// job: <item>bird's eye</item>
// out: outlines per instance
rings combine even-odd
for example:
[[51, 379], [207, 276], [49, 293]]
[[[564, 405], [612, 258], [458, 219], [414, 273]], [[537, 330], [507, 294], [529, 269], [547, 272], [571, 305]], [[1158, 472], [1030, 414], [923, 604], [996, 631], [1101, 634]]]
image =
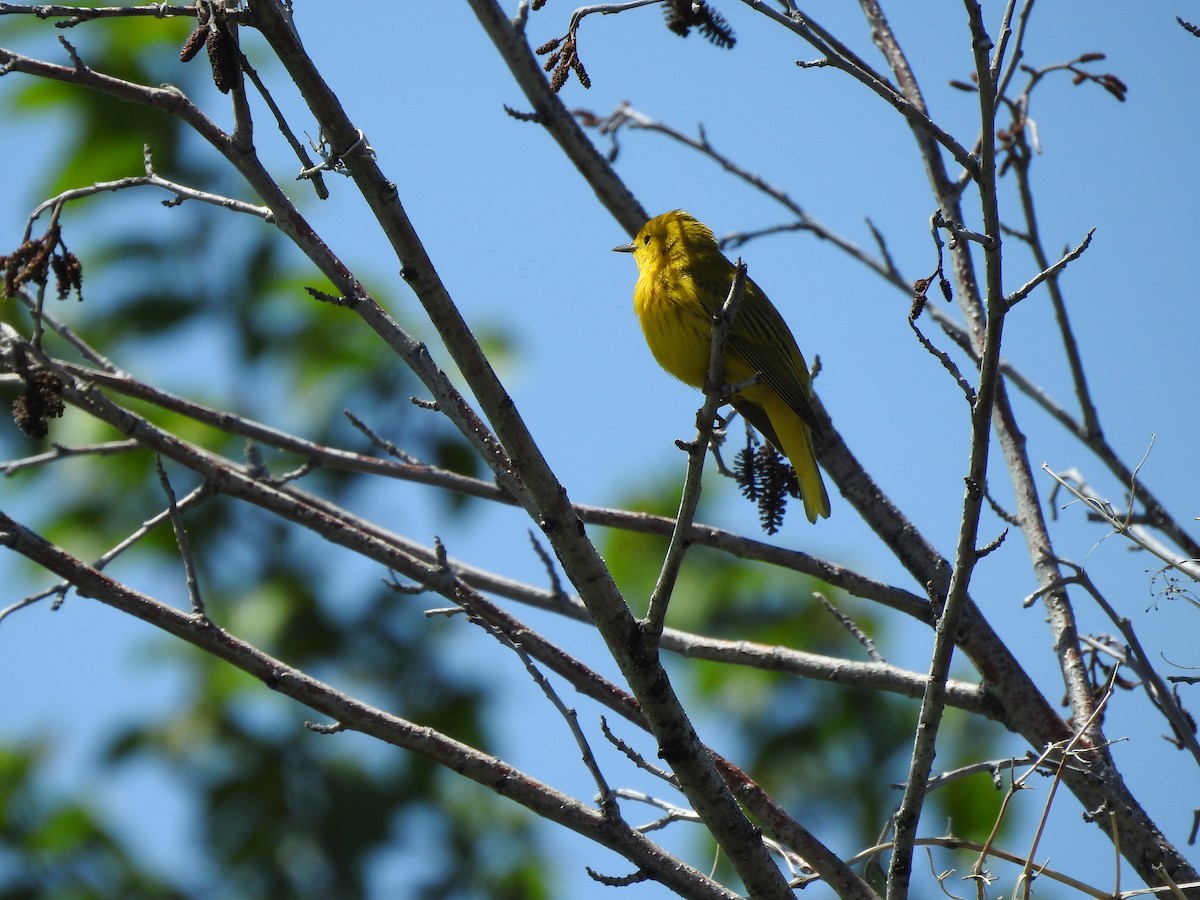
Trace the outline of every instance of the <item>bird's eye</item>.
[[643, 238], [643, 245], [647, 247], [651, 240], [649, 235], [645, 235]]

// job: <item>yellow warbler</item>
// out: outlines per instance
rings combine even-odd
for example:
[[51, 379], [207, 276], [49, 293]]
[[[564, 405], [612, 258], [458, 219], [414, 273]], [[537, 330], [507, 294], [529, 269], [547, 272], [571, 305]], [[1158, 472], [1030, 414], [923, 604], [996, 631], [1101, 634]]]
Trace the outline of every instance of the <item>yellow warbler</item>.
[[[633, 253], [640, 273], [634, 291], [634, 306], [651, 352], [664, 370], [690, 385], [703, 388], [708, 373], [713, 322], [729, 293], [735, 268], [721, 252], [711, 230], [685, 211], [677, 210], [654, 217], [643, 226], [631, 244], [615, 247], [615, 251]], [[741, 389], [731, 397], [732, 406], [788, 458], [795, 470], [808, 519], [813, 522], [830, 514], [830, 503], [814, 457], [812, 434], [818, 427], [812, 404], [812, 387], [807, 365], [786, 322], [753, 280], [747, 279], [743, 299], [734, 319], [725, 350], [724, 381], [739, 385], [761, 375], [760, 382]]]

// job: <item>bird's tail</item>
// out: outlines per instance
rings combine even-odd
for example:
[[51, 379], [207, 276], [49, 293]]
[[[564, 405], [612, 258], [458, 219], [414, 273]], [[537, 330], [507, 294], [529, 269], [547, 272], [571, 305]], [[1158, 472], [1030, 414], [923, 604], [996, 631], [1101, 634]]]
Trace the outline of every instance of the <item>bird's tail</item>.
[[807, 517], [814, 524], [818, 517], [830, 517], [830, 502], [816, 461], [811, 431], [808, 426], [787, 403], [777, 396], [763, 397], [762, 404], [783, 452], [788, 458], [796, 472]]

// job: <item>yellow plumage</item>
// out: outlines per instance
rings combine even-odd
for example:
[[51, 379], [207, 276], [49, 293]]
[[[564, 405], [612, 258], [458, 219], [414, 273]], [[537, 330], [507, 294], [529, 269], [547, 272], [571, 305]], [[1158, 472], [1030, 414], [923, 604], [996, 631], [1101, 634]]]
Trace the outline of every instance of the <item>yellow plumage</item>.
[[[613, 249], [633, 253], [640, 273], [634, 291], [634, 306], [651, 352], [664, 370], [690, 385], [702, 388], [708, 372], [713, 317], [719, 313], [732, 285], [734, 267], [721, 252], [711, 230], [686, 212], [678, 210], [654, 217], [643, 226], [632, 243]], [[807, 365], [784, 319], [753, 280], [747, 278], [745, 292], [726, 345], [724, 380], [730, 384], [744, 383], [760, 372], [763, 380], [734, 394], [731, 404], [789, 460], [796, 471], [807, 516], [811, 523], [830, 514], [829, 500], [814, 456], [812, 433], [818, 426], [813, 412], [811, 382]]]

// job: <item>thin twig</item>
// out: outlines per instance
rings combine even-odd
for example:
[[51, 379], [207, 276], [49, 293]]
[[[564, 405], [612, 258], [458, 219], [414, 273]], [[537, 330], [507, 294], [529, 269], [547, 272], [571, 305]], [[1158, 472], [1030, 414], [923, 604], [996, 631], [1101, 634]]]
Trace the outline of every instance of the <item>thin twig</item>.
[[603, 714], [600, 718], [601, 730], [606, 739], [638, 768], [665, 782], [678, 789], [678, 781], [673, 774], [666, 770], [649, 762], [643, 755], [635, 750], [625, 741], [612, 732]]
[[[98, 571], [102, 571], [108, 564], [171, 518], [169, 509], [163, 511], [144, 521], [140, 527], [95, 560], [90, 566]], [[64, 581], [24, 598], [0, 611], [0, 621], [19, 610], [52, 596], [57, 596], [56, 607], [73, 585]], [[202, 503], [212, 495], [212, 491], [207, 484], [202, 484], [176, 503], [176, 510], [186, 511]]]
[[637, 830], [643, 834], [662, 829], [675, 822], [689, 822], [698, 824], [702, 822], [695, 812], [645, 792], [632, 789], [623, 788], [616, 791], [618, 798], [639, 802], [663, 810], [666, 815], [644, 825], [637, 826]]
[[[1014, 136], [1008, 158], [1012, 161], [1026, 229], [1026, 240], [1040, 269], [1045, 272], [1052, 268], [1041, 235], [1030, 177], [1031, 154], [1026, 135], [1025, 124], [1033, 125], [1029, 115], [1029, 106], [1033, 89], [1047, 69], [1033, 73], [1028, 84], [1011, 106], [1016, 110], [1010, 132]], [[1055, 272], [1048, 277], [1047, 289], [1058, 327], [1080, 410], [1085, 434], [1098, 437], [1102, 434], [1099, 418], [1088, 384], [1077, 340], [1071, 327], [1064, 299]], [[1023, 18], [1029, 14], [1027, 8], [1023, 13]]]
[[614, 791], [609, 786], [586, 736], [580, 726], [576, 709], [567, 706], [524, 648], [521, 641], [500, 628], [494, 626], [476, 612], [469, 594], [463, 591], [460, 595], [460, 603], [467, 612], [469, 621], [480, 626], [500, 643], [515, 652], [528, 673], [566, 723], [578, 747], [584, 764], [596, 785], [598, 792], [597, 799], [599, 807], [604, 817], [616, 823], [621, 821], [621, 815]]
[[824, 593], [817, 591], [813, 595], [846, 631], [863, 647], [869, 658], [874, 662], [886, 664], [886, 660], [878, 650], [872, 639], [847, 615], [843, 613], [828, 600]]
[[745, 290], [746, 266], [739, 260], [736, 266], [728, 295], [718, 316], [714, 317], [704, 402], [696, 417], [697, 433], [688, 453], [688, 464], [676, 521], [660, 573], [650, 598], [647, 612], [640, 625], [648, 640], [656, 644], [661, 636], [669, 603], [688, 544], [687, 534], [692, 524], [699, 501], [703, 466], [716, 413], [724, 401], [724, 360], [725, 346]]
[[236, 47], [241, 70], [250, 80], [266, 104], [275, 120], [276, 126], [300, 162], [303, 169], [309, 173], [306, 179], [311, 182], [318, 199], [328, 199], [330, 194], [319, 167], [315, 167], [312, 159], [303, 143], [299, 140], [264, 82], [243, 52], [239, 43]]
[[[929, 779], [927, 790], [932, 791], [940, 789], [968, 777], [987, 772], [991, 774], [993, 782], [999, 786], [1002, 770], [1013, 769], [1019, 765], [1041, 765], [1045, 755], [1040, 756], [1029, 749], [1024, 756], [981, 761], [943, 772]], [[898, 784], [892, 786], [899, 788], [904, 785]]]
[[1105, 522], [1117, 533], [1127, 538], [1139, 547], [1164, 562], [1168, 567], [1179, 571], [1195, 581], [1200, 581], [1200, 559], [1183, 557], [1173, 553], [1161, 543], [1153, 538], [1144, 527], [1129, 522], [1129, 513], [1119, 515], [1111, 504], [1080, 479], [1069, 478], [1067, 473], [1057, 473], [1044, 463], [1041, 468], [1064, 489], [1077, 498], [1096, 516]]
[[83, 187], [66, 190], [38, 205], [31, 213], [28, 220], [30, 224], [48, 209], [60, 207], [65, 203], [108, 192], [116, 192], [141, 187], [153, 187], [174, 194], [174, 199], [162, 201], [162, 205], [169, 207], [178, 206], [188, 199], [259, 218], [270, 224], [274, 222], [274, 215], [269, 208], [180, 184], [152, 173], [137, 176], [130, 176], [107, 182], [99, 182]]
[[202, 618], [206, 617], [204, 604], [200, 591], [196, 572], [195, 559], [190, 545], [190, 541], [179, 510], [176, 496], [160, 457], [156, 455], [155, 461], [160, 484], [168, 501], [167, 512], [173, 528], [185, 572], [187, 589], [193, 615]]
[[105, 456], [121, 454], [142, 449], [136, 441], [124, 441], [112, 441], [75, 447], [71, 447], [54, 443], [51, 450], [43, 453], [8, 461], [0, 461], [0, 471], [8, 477], [26, 469], [42, 467], [64, 459], [82, 456]]
[[[1113, 900], [1111, 893], [1105, 889], [1095, 887], [1051, 868], [1045, 867], [1038, 870], [1040, 875], [1065, 885], [1097, 900]], [[977, 841], [950, 836], [936, 836], [917, 838], [914, 845], [940, 847], [952, 850], [960, 850], [981, 851], [985, 846]], [[864, 860], [877, 856], [894, 848], [894, 842], [883, 842], [860, 851], [848, 859], [847, 863], [852, 865]], [[991, 847], [988, 852], [991, 856], [1014, 864], [1023, 865], [1028, 861], [1025, 856]], [[816, 879], [806, 879], [802, 887]]]
[[[1143, 688], [1152, 704], [1166, 718], [1180, 745], [1186, 748], [1200, 766], [1200, 742], [1196, 736], [1194, 722], [1189, 714], [1182, 709], [1167, 684], [1154, 667], [1128, 617], [1120, 615], [1104, 595], [1095, 585], [1086, 571], [1079, 567], [1072, 566], [1076, 570], [1070, 581], [1083, 587], [1106, 615], [1120, 631], [1128, 646], [1131, 655], [1128, 660], [1130, 666], [1141, 680]], [[1072, 565], [1063, 561], [1059, 562], [1065, 565]]]
[[1081, 243], [1065, 254], [1053, 265], [1044, 269], [1004, 300], [1009, 310], [1026, 297], [1037, 287], [1046, 280], [1055, 276], [1072, 261], [1082, 255], [1088, 247], [1095, 232], [1094, 227], [1087, 234]]
[[1081, 751], [1074, 750], [1080, 742], [1087, 742], [1089, 734], [1093, 733], [1093, 723], [1100, 715], [1113, 693], [1113, 684], [1118, 669], [1114, 667], [1105, 691], [1093, 708], [1090, 719], [1077, 728], [1074, 735], [1063, 747], [1059, 766], [1051, 783], [1041, 816], [1020, 876], [1018, 880], [1025, 900], [1028, 900], [1032, 888], [1033, 872], [1033, 860], [1036, 854], [1038, 845], [1044, 833], [1052, 803], [1071, 754], [1078, 752], [1094, 752], [1097, 748], [1093, 746], [1087, 746]]
[[140, 6], [123, 6], [86, 8], [73, 5], [47, 4], [19, 4], [4, 2], [0, 4], [0, 15], [33, 15], [40, 19], [63, 18], [55, 25], [64, 29], [88, 21], [107, 18], [142, 17], [164, 18], [177, 17], [196, 17], [197, 5], [173, 5], [165, 3], [156, 3]]
[[742, 0], [745, 4], [799, 35], [825, 57], [824, 65], [835, 66], [863, 84], [902, 114], [914, 127], [926, 133], [945, 148], [966, 171], [975, 172], [979, 162], [952, 136], [931, 119], [925, 109], [906, 96], [847, 45], [817, 23], [812, 16], [797, 11], [793, 13], [781, 12], [764, 0]]
[[588, 113], [584, 121], [597, 123], [601, 134], [614, 136], [624, 127], [661, 134], [704, 155], [741, 180], [773, 199], [795, 216], [796, 222], [721, 237], [720, 243], [723, 248], [737, 248], [754, 238], [787, 231], [805, 231], [836, 246], [841, 251], [886, 279], [894, 281], [902, 279], [886, 251], [878, 258], [814, 218], [789, 194], [760, 175], [744, 167], [717, 149], [709, 139], [703, 125], [699, 127], [699, 137], [694, 138], [666, 123], [658, 120], [624, 102], [609, 116], [602, 119]]

